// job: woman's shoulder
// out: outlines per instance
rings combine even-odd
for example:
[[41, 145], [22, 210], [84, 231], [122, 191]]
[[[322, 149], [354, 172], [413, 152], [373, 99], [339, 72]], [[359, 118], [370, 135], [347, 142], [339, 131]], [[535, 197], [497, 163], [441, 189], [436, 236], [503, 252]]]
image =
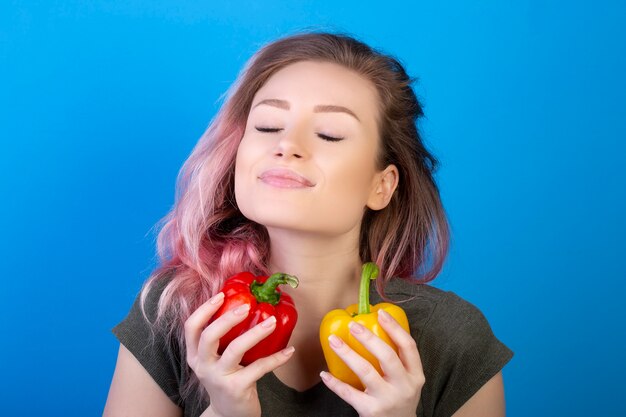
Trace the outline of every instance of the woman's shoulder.
[[[394, 279], [385, 286], [385, 295], [406, 312], [410, 326], [410, 331], [417, 343], [427, 382], [423, 389], [421, 406], [427, 410], [426, 414], [451, 415], [513, 357], [513, 352], [495, 336], [485, 316], [478, 307], [451, 291], [446, 291], [427, 284], [416, 284], [406, 280]], [[377, 293], [375, 298], [379, 303], [381, 299]]]
[[[426, 331], [438, 334], [440, 339], [445, 334], [458, 337], [460, 330], [488, 325], [486, 318], [478, 307], [453, 292], [440, 289], [431, 285], [414, 283], [406, 279], [394, 278], [385, 285], [385, 296], [406, 311], [412, 330]], [[377, 292], [373, 297], [379, 302], [383, 300]]]
[[461, 361], [471, 361], [480, 356], [494, 359], [502, 364], [507, 362], [513, 355], [512, 351], [496, 337], [487, 319], [480, 309], [475, 305], [453, 292], [440, 289], [427, 284], [417, 284], [401, 279], [394, 279], [387, 284], [385, 294], [394, 303], [401, 307], [406, 312], [410, 327], [411, 335], [415, 338], [419, 350], [437, 362], [446, 363], [450, 366]]
[[[450, 314], [462, 317], [468, 311], [477, 308], [452, 292], [443, 290], [430, 285], [412, 282], [408, 279], [395, 278], [385, 283], [384, 294], [388, 301], [400, 306], [407, 314], [412, 331], [422, 331], [428, 326], [440, 327], [445, 322], [449, 321]], [[379, 293], [374, 290], [371, 296], [372, 304], [385, 301]]]
[[144, 305], [151, 318], [155, 315], [162, 296], [163, 296], [168, 286], [176, 277], [176, 270], [172, 269], [156, 273], [143, 283], [141, 290], [137, 298], [139, 300], [143, 297]]
[[112, 328], [112, 332], [118, 340], [122, 344], [128, 349], [166, 394], [178, 405], [182, 405], [182, 400], [179, 392], [179, 388], [187, 377], [186, 370], [181, 367], [181, 353], [177, 344], [172, 335], [159, 326], [155, 326], [160, 298], [165, 288], [172, 278], [169, 273], [156, 278], [147, 286], [145, 281], [142, 290], [137, 294], [133, 303], [125, 318]]

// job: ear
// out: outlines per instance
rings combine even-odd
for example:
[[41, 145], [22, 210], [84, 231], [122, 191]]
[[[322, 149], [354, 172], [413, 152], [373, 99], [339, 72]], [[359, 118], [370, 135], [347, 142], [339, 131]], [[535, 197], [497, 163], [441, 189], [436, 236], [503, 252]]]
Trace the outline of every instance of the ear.
[[399, 182], [399, 173], [397, 167], [394, 165], [389, 165], [382, 171], [376, 174], [373, 183], [372, 192], [371, 192], [367, 202], [367, 207], [373, 210], [380, 210], [384, 208], [388, 205]]

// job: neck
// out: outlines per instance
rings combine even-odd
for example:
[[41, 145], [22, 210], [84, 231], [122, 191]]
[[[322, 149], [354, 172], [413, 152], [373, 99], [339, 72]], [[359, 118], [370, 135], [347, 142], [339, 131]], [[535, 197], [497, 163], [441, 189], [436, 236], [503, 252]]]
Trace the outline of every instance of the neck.
[[300, 312], [308, 315], [311, 319], [320, 320], [324, 314], [333, 309], [346, 307], [357, 302], [361, 268], [361, 262], [358, 251], [358, 229], [344, 235], [331, 237], [325, 236], [306, 234], [268, 228], [271, 244], [270, 272], [283, 272], [298, 276], [300, 283], [297, 289], [293, 289], [283, 286], [283, 290], [292, 296]]
[[360, 280], [361, 262], [358, 249], [359, 237], [358, 229], [344, 235], [331, 237], [293, 232], [268, 228], [271, 243], [270, 272], [283, 272], [297, 276], [299, 280], [299, 288], [293, 289], [288, 286], [282, 286], [282, 290], [292, 296], [298, 312], [298, 321], [288, 344], [295, 346], [296, 350], [291, 361], [273, 372], [284, 383], [299, 390], [307, 389], [319, 382], [319, 371], [326, 369], [321, 346], [319, 342], [319, 326], [325, 314], [334, 309], [344, 309], [348, 306], [358, 302], [358, 291]]

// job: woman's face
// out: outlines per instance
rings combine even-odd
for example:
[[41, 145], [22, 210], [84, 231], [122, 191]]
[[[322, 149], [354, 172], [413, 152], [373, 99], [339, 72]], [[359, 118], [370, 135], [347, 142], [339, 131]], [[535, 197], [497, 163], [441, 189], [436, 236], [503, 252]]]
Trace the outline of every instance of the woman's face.
[[247, 121], [245, 131], [237, 153], [235, 172], [235, 194], [238, 207], [246, 217], [267, 227], [333, 235], [359, 230], [365, 207], [380, 209], [379, 183], [384, 173], [377, 170], [376, 162], [379, 146], [377, 123], [378, 113], [378, 96], [373, 84], [356, 73], [336, 64], [308, 61], [303, 61], [288, 66], [275, 73], [255, 95]]

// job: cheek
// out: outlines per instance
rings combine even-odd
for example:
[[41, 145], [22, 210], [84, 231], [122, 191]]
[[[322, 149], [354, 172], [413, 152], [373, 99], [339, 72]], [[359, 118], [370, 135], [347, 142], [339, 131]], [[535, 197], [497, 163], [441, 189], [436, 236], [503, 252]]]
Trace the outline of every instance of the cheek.
[[366, 201], [371, 187], [372, 181], [375, 171], [373, 163], [363, 163], [369, 160], [369, 154], [360, 155], [354, 154], [339, 159], [325, 170], [327, 174], [326, 182], [328, 186], [335, 190], [335, 195], [340, 198], [346, 198], [355, 199], [362, 203]]
[[245, 175], [236, 173], [238, 172], [236, 170], [235, 177], [235, 188], [234, 186], [235, 202], [237, 207], [242, 214], [248, 219], [255, 220], [256, 215], [256, 211], [258, 208], [258, 204], [255, 204], [255, 196], [251, 186], [250, 181]]
[[235, 197], [237, 205], [242, 212], [247, 207], [249, 194], [246, 190], [249, 190], [251, 185], [250, 182], [251, 168], [253, 157], [250, 151], [250, 147], [246, 143], [244, 137], [238, 149], [235, 161], [235, 176], [234, 180], [235, 190]]
[[268, 191], [259, 185], [257, 177], [259, 166], [262, 162], [266, 160], [268, 149], [260, 142], [255, 137], [247, 138], [244, 136], [238, 150], [235, 162], [235, 170], [234, 183], [235, 201], [240, 211], [246, 218], [263, 224], [263, 216], [267, 213], [272, 211], [273, 201], [272, 196], [268, 195]]
[[325, 208], [329, 211], [325, 214], [335, 218], [338, 221], [351, 223], [360, 221], [369, 198], [372, 186], [374, 171], [373, 165], [363, 164], [364, 156], [360, 157], [342, 158], [340, 162], [332, 167], [322, 171], [326, 173], [324, 182], [325, 186], [324, 198], [325, 202]]

